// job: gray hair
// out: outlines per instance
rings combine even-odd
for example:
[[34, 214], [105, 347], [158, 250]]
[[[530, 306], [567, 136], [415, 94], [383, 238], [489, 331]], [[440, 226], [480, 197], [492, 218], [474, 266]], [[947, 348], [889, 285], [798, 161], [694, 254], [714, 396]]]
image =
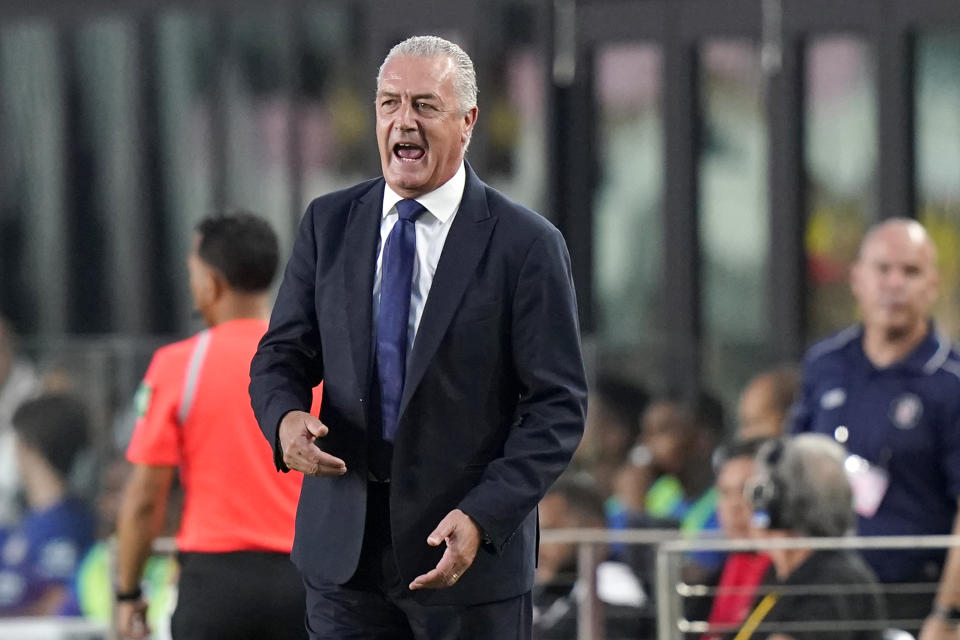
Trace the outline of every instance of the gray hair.
[[785, 527], [805, 536], [819, 536], [828, 537], [843, 536], [850, 532], [854, 522], [852, 490], [844, 468], [846, 453], [844, 447], [824, 434], [805, 433], [785, 441], [781, 457], [771, 471], [782, 493], [780, 506]]
[[437, 36], [413, 36], [395, 45], [388, 53], [379, 69], [377, 77], [377, 86], [378, 92], [382, 81], [384, 68], [388, 62], [399, 57], [416, 57], [423, 58], [446, 57], [453, 63], [455, 74], [453, 79], [454, 89], [457, 96], [459, 113], [464, 113], [476, 107], [478, 92], [475, 69], [471, 59], [460, 46]]

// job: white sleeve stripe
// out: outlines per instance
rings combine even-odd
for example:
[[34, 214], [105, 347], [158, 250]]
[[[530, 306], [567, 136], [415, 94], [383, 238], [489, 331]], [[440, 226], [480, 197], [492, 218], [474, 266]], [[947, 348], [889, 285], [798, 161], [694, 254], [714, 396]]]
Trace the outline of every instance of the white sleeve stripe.
[[858, 324], [850, 326], [811, 348], [807, 358], [809, 360], [818, 358], [828, 353], [842, 348], [861, 335], [862, 326]]
[[178, 422], [182, 427], [188, 418], [196, 392], [196, 387], [211, 337], [209, 330], [204, 330], [198, 335], [198, 339], [188, 362], [186, 377], [178, 413]]
[[944, 367], [951, 350], [951, 344], [949, 338], [938, 332], [935, 336], [938, 342], [938, 350], [925, 364], [923, 368], [924, 372], [929, 375]]
[[952, 374], [960, 380], [960, 364], [953, 361], [948, 360], [941, 365], [940, 369], [948, 372]]

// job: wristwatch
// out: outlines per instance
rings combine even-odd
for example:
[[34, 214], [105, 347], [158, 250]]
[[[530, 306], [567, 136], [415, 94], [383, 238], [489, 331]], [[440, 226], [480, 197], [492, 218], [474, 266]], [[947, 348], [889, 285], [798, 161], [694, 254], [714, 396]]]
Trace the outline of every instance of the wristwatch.
[[132, 602], [141, 599], [142, 595], [142, 591], [139, 586], [129, 591], [117, 591], [115, 594], [115, 598], [117, 602]]
[[941, 619], [953, 627], [960, 626], [960, 607], [954, 606], [946, 606], [935, 604], [932, 610], [931, 615]]

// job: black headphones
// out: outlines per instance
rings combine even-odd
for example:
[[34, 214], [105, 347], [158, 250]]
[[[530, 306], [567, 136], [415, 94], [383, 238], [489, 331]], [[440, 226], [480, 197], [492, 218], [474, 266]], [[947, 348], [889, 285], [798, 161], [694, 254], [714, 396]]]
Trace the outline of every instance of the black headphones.
[[762, 529], [786, 529], [791, 527], [785, 516], [784, 502], [785, 498], [785, 486], [778, 469], [785, 447], [785, 439], [777, 438], [763, 444], [757, 454], [756, 459], [758, 467], [757, 472], [745, 487], [745, 493], [753, 508], [751, 523], [754, 527]]

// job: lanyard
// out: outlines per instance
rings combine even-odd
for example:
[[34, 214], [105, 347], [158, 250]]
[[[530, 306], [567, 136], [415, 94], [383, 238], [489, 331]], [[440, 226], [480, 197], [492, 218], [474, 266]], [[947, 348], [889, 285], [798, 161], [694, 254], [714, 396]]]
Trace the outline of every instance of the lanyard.
[[751, 613], [733, 640], [748, 640], [762, 621], [768, 614], [776, 602], [778, 597], [778, 593], [772, 592], [765, 596]]

